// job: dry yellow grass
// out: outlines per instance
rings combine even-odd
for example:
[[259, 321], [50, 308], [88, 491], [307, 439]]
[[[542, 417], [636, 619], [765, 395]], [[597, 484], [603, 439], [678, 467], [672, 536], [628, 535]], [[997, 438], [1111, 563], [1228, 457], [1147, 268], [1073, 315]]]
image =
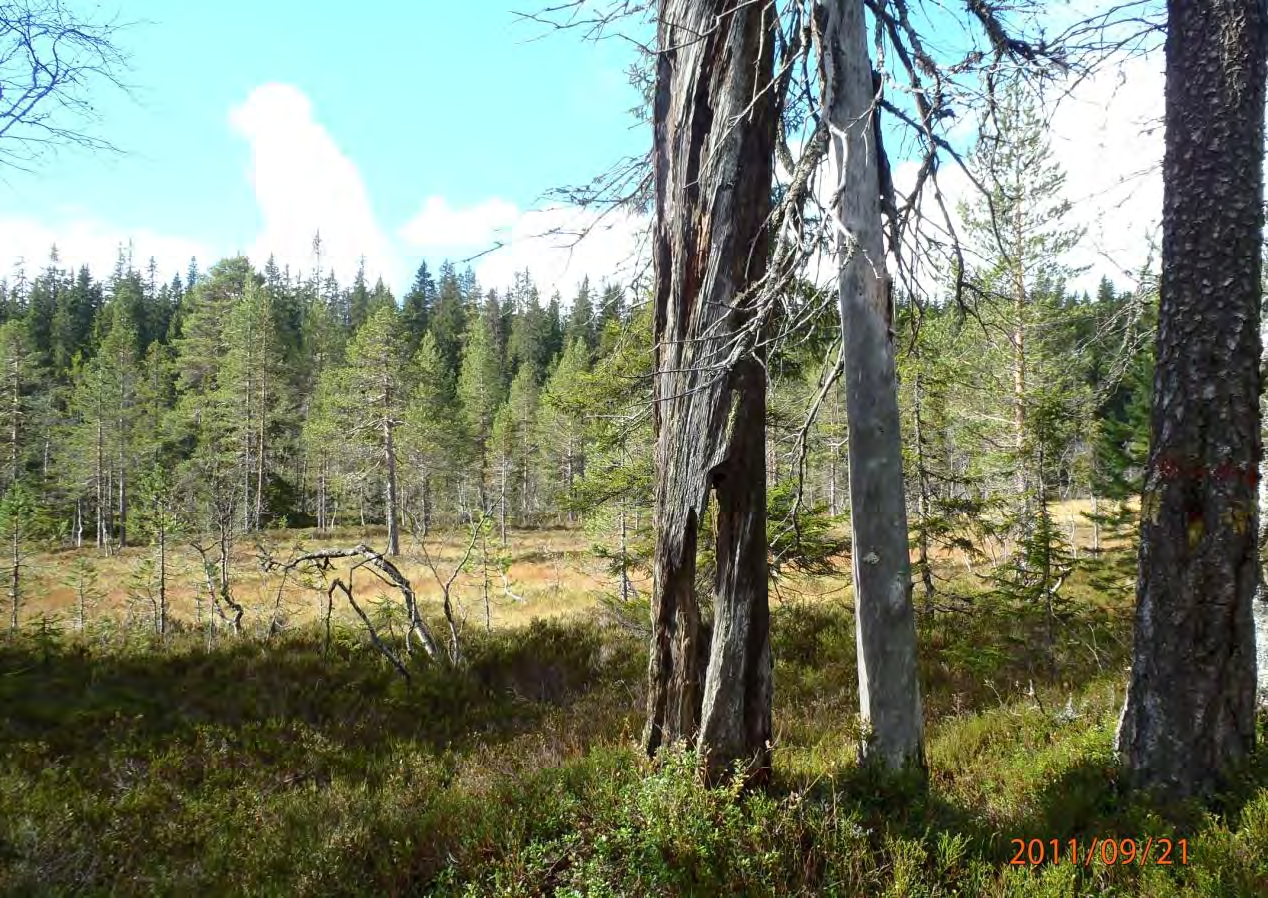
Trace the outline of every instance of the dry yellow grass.
[[[613, 588], [610, 578], [589, 552], [590, 542], [581, 530], [508, 531], [508, 547], [503, 551], [496, 533], [488, 538], [487, 592], [493, 626], [516, 625], [537, 618], [564, 617], [595, 606], [597, 594]], [[89, 611], [89, 618], [122, 617], [140, 606], [129, 598], [130, 585], [141, 562], [154, 554], [149, 547], [130, 547], [108, 557], [95, 548], [49, 552], [35, 556], [28, 569], [22, 618], [28, 622], [43, 617], [71, 620], [75, 616], [76, 591], [66, 582], [75, 559], [85, 559], [96, 574], [100, 597]], [[260, 548], [253, 542], [240, 542], [234, 549], [232, 563], [233, 595], [247, 609], [244, 621], [248, 627], [270, 620], [281, 588], [281, 606], [291, 622], [309, 621], [324, 614], [325, 593], [313, 579], [264, 571], [260, 561]], [[174, 546], [168, 561], [168, 598], [173, 617], [194, 621], [200, 602], [205, 610], [207, 598], [201, 560], [189, 545]], [[278, 561], [322, 547], [349, 547], [362, 543], [377, 548], [386, 543], [382, 529], [347, 529], [320, 535], [310, 531], [281, 531], [267, 533], [267, 547]], [[455, 604], [470, 626], [485, 623], [486, 574], [478, 545], [451, 589]], [[406, 539], [396, 565], [410, 581], [428, 611], [439, 609], [442, 591], [420, 545]], [[447, 580], [467, 549], [468, 536], [460, 532], [432, 534], [425, 548], [441, 578]], [[363, 568], [351, 575], [356, 600], [369, 610], [381, 594], [399, 602], [399, 594]], [[352, 562], [336, 563], [327, 576], [347, 580]], [[335, 611], [341, 619], [352, 615], [344, 600], [336, 600]], [[504, 553], [509, 559], [505, 581], [496, 557]]]
[[[505, 551], [496, 533], [489, 535], [487, 581], [490, 620], [494, 627], [521, 625], [537, 618], [556, 618], [585, 613], [596, 605], [599, 594], [616, 592], [617, 584], [591, 552], [591, 540], [583, 530], [510, 530]], [[110, 557], [93, 548], [49, 552], [35, 558], [30, 568], [22, 619], [57, 618], [74, 619], [75, 591], [65, 583], [73, 560], [83, 557], [97, 573], [103, 597], [90, 612], [90, 618], [125, 616], [129, 607], [129, 585], [140, 562], [153, 552], [147, 548], [131, 547]], [[283, 585], [280, 575], [261, 570], [258, 547], [250, 541], [236, 545], [233, 560], [234, 595], [247, 609], [245, 620], [248, 627], [270, 621], [282, 587], [281, 606], [293, 623], [312, 620], [324, 614], [325, 592], [291, 574]], [[169, 558], [168, 594], [173, 617], [194, 621], [199, 603], [206, 604], [206, 589], [198, 556], [188, 545], [177, 545]], [[383, 528], [343, 528], [323, 535], [310, 530], [273, 531], [266, 534], [268, 548], [281, 562], [302, 550], [364, 543], [374, 548], [386, 544]], [[841, 573], [826, 577], [788, 576], [773, 584], [772, 602], [851, 603], [852, 596], [848, 556], [841, 559]], [[478, 545], [465, 571], [456, 578], [452, 593], [459, 614], [471, 625], [485, 625], [485, 574]], [[438, 613], [442, 591], [420, 545], [405, 537], [397, 564], [416, 590], [426, 610]], [[1089, 518], [1091, 503], [1085, 499], [1052, 503], [1053, 518], [1082, 554], [1099, 541]], [[442, 580], [448, 578], [466, 550], [469, 536], [459, 531], [431, 534], [425, 548]], [[352, 584], [359, 602], [368, 609], [382, 593], [397, 601], [395, 592], [364, 569], [353, 574]], [[964, 568], [960, 552], [938, 550], [934, 559], [938, 567]], [[336, 563], [329, 576], [347, 579], [351, 562]], [[984, 554], [1003, 556], [1008, 548], [1001, 543], [983, 547]], [[343, 600], [336, 601], [335, 612], [343, 620], [353, 615]], [[505, 583], [496, 557], [504, 553], [510, 560]], [[1100, 533], [1101, 548], [1114, 548], [1115, 541]], [[651, 585], [641, 573], [637, 587], [644, 591]]]

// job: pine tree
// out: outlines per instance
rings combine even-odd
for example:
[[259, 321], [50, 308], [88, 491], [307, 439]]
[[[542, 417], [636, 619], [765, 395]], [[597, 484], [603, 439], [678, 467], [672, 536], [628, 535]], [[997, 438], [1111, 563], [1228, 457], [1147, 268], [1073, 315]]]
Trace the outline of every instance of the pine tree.
[[0, 325], [0, 409], [4, 410], [0, 418], [0, 465], [0, 489], [16, 482], [26, 473], [30, 451], [36, 443], [36, 428], [38, 421], [38, 389], [44, 378], [43, 369], [24, 320], [14, 318]]
[[223, 406], [223, 418], [231, 431], [225, 437], [238, 447], [237, 465], [241, 479], [242, 527], [245, 532], [260, 529], [269, 510], [264, 504], [268, 479], [277, 469], [272, 437], [277, 429], [284, 407], [285, 381], [282, 363], [284, 358], [270, 293], [253, 281], [248, 281], [243, 297], [233, 306], [225, 326], [224, 338], [226, 352], [217, 381], [218, 400]]
[[133, 310], [129, 302], [114, 300], [109, 308], [110, 324], [93, 364], [96, 369], [96, 381], [102, 392], [100, 410], [103, 420], [97, 421], [102, 437], [106, 480], [98, 495], [99, 524], [112, 533], [118, 546], [126, 547], [129, 506], [129, 489], [135, 462], [135, 427], [139, 410], [138, 387], [140, 376], [137, 328], [131, 316]]
[[338, 406], [346, 433], [372, 449], [383, 484], [383, 519], [387, 527], [388, 555], [400, 554], [399, 524], [400, 520], [397, 432], [404, 422], [405, 407], [412, 385], [406, 352], [406, 336], [394, 305], [379, 308], [354, 335], [348, 347], [346, 360], [339, 379], [343, 389]]
[[536, 370], [529, 366], [521, 368], [512, 381], [506, 401], [495, 416], [491, 432], [499, 494], [499, 520], [502, 546], [506, 545], [507, 513], [508, 503], [514, 505], [520, 527], [527, 525], [536, 508], [538, 493], [538, 448], [539, 378]]
[[434, 335], [427, 333], [413, 358], [415, 385], [407, 405], [401, 443], [403, 456], [408, 460], [407, 468], [413, 474], [407, 481], [414, 487], [417, 502], [402, 503], [405, 510], [417, 508], [417, 532], [424, 535], [430, 530], [437, 506], [436, 485], [455, 481], [461, 474], [460, 458], [469, 441], [456, 410], [455, 386], [451, 372], [447, 369]]
[[21, 606], [26, 596], [25, 574], [33, 553], [41, 541], [50, 534], [49, 524], [38, 502], [36, 491], [23, 479], [8, 484], [0, 496], [0, 545], [3, 551], [0, 567], [9, 601], [9, 627], [11, 632], [19, 630]]
[[205, 565], [210, 598], [223, 617], [225, 605], [235, 611], [231, 623], [236, 630], [241, 615], [233, 598], [231, 547], [241, 529], [245, 501], [241, 451], [240, 410], [232, 405], [231, 392], [222, 389], [222, 374], [229, 348], [224, 331], [233, 312], [256, 277], [247, 258], [239, 257], [219, 261], [193, 289], [173, 363], [177, 376], [178, 399], [169, 419], [173, 436], [182, 448], [183, 460], [177, 470], [178, 488], [184, 492], [193, 530], [211, 534], [215, 544], [195, 543]]
[[460, 373], [457, 384], [457, 396], [471, 444], [470, 449], [477, 472], [476, 483], [480, 501], [479, 511], [486, 512], [490, 509], [488, 490], [489, 483], [490, 443], [494, 417], [505, 393], [505, 378], [501, 360], [490, 324], [483, 316], [473, 319], [466, 336]]
[[575, 522], [578, 482], [586, 475], [585, 421], [581, 409], [584, 381], [588, 373], [590, 351], [583, 336], [578, 335], [571, 340], [545, 385], [542, 400], [540, 441], [548, 458], [549, 481], [553, 506], [563, 510], [569, 523]]
[[[1065, 174], [1053, 160], [1043, 121], [1032, 103], [1015, 87], [1008, 90], [985, 124], [985, 134], [971, 159], [980, 179], [991, 189], [991, 196], [963, 209], [968, 235], [984, 264], [971, 273], [976, 292], [984, 298], [978, 313], [990, 332], [989, 352], [983, 355], [974, 379], [986, 381], [996, 396], [1007, 397], [1007, 417], [1011, 419], [1010, 433], [984, 430], [983, 442], [1001, 446], [1011, 442], [1010, 450], [996, 454], [997, 477], [1012, 477], [1022, 502], [1017, 511], [1019, 520], [1030, 520], [1036, 477], [1033, 441], [1026, 424], [1033, 392], [1049, 372], [1039, 370], [1046, 360], [1041, 346], [1035, 345], [1056, 319], [1053, 308], [1064, 299], [1063, 283], [1069, 271], [1060, 261], [1082, 238], [1082, 231], [1066, 224], [1071, 205], [1064, 196]], [[1067, 364], [1056, 366], [1057, 371], [1070, 370]]]
[[169, 574], [169, 556], [172, 542], [179, 534], [182, 526], [181, 509], [170, 474], [162, 466], [156, 465], [145, 470], [138, 480], [137, 522], [141, 537], [149, 543], [154, 552], [143, 575], [145, 594], [151, 605], [155, 632], [160, 637], [167, 635], [169, 624], [169, 603], [167, 589]]
[[397, 309], [396, 299], [381, 277], [376, 279], [375, 285], [370, 294], [367, 310], [367, 317], [371, 317], [381, 309], [386, 308]]

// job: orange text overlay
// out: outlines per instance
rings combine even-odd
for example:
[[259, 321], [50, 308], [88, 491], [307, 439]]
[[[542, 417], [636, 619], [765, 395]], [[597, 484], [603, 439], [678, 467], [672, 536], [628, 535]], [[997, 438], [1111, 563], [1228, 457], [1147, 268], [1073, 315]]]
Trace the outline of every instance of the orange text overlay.
[[1011, 838], [1010, 843], [1014, 852], [1009, 864], [1023, 866], [1036, 866], [1046, 863], [1056, 864], [1109, 865], [1185, 865], [1189, 863], [1187, 839], [1176, 839], [1152, 837], [1138, 839], [1128, 838], [1105, 838], [1093, 837], [1090, 841], [1049, 839], [1050, 840]]

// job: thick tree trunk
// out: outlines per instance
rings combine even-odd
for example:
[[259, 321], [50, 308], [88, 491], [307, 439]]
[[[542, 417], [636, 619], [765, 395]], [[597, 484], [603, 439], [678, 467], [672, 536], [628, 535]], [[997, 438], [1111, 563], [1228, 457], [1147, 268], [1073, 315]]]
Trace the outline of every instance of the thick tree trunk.
[[[1268, 557], [1268, 459], [1261, 454], [1257, 485], [1257, 499], [1259, 519], [1258, 548], [1260, 575], [1254, 606], [1255, 638], [1257, 662], [1257, 699], [1261, 707], [1268, 704], [1268, 572], [1265, 568]], [[1264, 349], [1268, 335], [1264, 334], [1264, 320], [1260, 324], [1261, 350], [1261, 381], [1268, 368], [1268, 353]], [[1261, 435], [1264, 410], [1268, 397], [1261, 396], [1260, 402], [1261, 420]]]
[[816, 13], [821, 29], [820, 59], [824, 97], [840, 191], [833, 203], [839, 226], [840, 312], [844, 336], [854, 585], [861, 713], [865, 726], [861, 757], [896, 768], [911, 764], [923, 766], [923, 715], [918, 676], [896, 372], [891, 326], [891, 300], [882, 239], [877, 145], [873, 120], [875, 96], [865, 33], [863, 0], [822, 4]]
[[1261, 454], [1259, 391], [1263, 147], [1266, 15], [1260, 0], [1170, 0], [1168, 7], [1162, 266], [1150, 448], [1142, 499], [1139, 574], [1131, 683], [1118, 734], [1118, 747], [1132, 783], [1177, 797], [1207, 794], [1218, 788], [1223, 771], [1253, 750], [1255, 735], [1255, 654], [1252, 603], [1258, 581], [1256, 480]]
[[[644, 743], [650, 754], [671, 741], [699, 742], [708, 775], [716, 777], [740, 761], [750, 775], [761, 776], [769, 767], [772, 680], [768, 635], [764, 461], [765, 382], [759, 359], [749, 355], [733, 366], [725, 363], [729, 346], [749, 314], [741, 297], [764, 273], [768, 245], [763, 229], [770, 207], [774, 137], [778, 123], [770, 88], [774, 42], [772, 9], [768, 4], [736, 4], [729, 0], [660, 0], [659, 54], [654, 116], [654, 160], [657, 218], [654, 238], [656, 371], [654, 424], [656, 439], [655, 551], [648, 709]], [[714, 589], [714, 634], [711, 651], [695, 590], [697, 529], [707, 510], [711, 490], [717, 492], [717, 577]]]

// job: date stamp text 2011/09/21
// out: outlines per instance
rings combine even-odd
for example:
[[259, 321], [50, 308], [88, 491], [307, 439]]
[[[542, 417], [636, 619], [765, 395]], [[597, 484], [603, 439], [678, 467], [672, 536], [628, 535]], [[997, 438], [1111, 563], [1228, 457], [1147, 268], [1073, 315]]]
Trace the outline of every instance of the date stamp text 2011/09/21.
[[1183, 838], [1177, 839], [1150, 837], [1142, 839], [1094, 837], [1086, 842], [1076, 839], [1010, 839], [1010, 845], [1016, 850], [1010, 861], [1010, 865], [1037, 866], [1047, 863], [1055, 864], [1110, 865], [1188, 865], [1188, 841]]

